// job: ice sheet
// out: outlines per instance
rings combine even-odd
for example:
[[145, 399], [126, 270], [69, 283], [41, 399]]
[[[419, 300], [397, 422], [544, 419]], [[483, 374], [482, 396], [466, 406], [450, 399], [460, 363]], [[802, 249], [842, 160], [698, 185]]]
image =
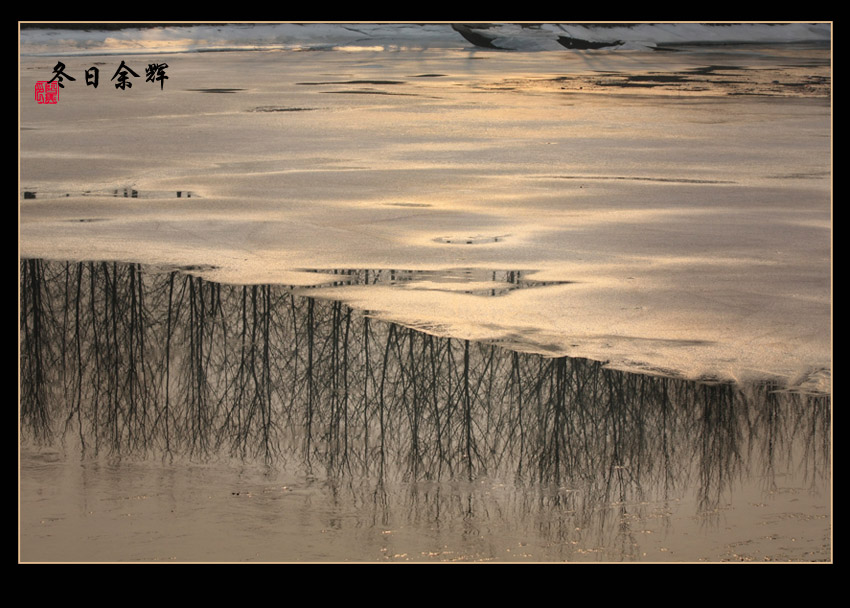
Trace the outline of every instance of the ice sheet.
[[[130, 34], [32, 33], [22, 39], [20, 110], [20, 256], [215, 266], [203, 276], [228, 283], [292, 283], [302, 269], [361, 268], [423, 270], [462, 268], [537, 270], [539, 279], [571, 282], [489, 298], [443, 290], [386, 286], [334, 288], [321, 292], [401, 323], [459, 337], [501, 341], [521, 350], [592, 358], [622, 369], [740, 380], [775, 377], [794, 387], [828, 392], [831, 382], [831, 125], [829, 49], [821, 45], [695, 47], [678, 53], [545, 51], [513, 53], [475, 49], [445, 26], [418, 29], [418, 44], [401, 45], [397, 28], [343, 40], [331, 26], [310, 30], [336, 50], [298, 51], [281, 38], [292, 24], [277, 31], [277, 46], [251, 51], [169, 54], [168, 46], [186, 33], [155, 29], [135, 38], [135, 48], [115, 41]], [[33, 102], [34, 82], [48, 79], [60, 59], [72, 77], [53, 106]], [[109, 79], [122, 59], [143, 75], [130, 90], [117, 90]], [[168, 63], [166, 84], [144, 82], [144, 67], [151, 63]], [[94, 64], [100, 68], [100, 87], [86, 87], [83, 72]], [[358, 53], [339, 52], [352, 41], [360, 45]], [[807, 29], [823, 38], [824, 26]]]

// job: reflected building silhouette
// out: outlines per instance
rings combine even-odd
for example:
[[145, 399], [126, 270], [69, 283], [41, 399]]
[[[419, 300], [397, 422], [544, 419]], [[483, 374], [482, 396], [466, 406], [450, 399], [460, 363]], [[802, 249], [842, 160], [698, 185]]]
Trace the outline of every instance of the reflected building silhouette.
[[[814, 484], [829, 478], [830, 397], [780, 392], [767, 383], [745, 387], [615, 371], [595, 361], [524, 354], [493, 345], [437, 336], [370, 318], [338, 301], [310, 299], [278, 285], [220, 285], [188, 274], [150, 271], [138, 265], [101, 262], [64, 263], [30, 259], [21, 261], [20, 412], [24, 441], [77, 443], [85, 455], [210, 459], [225, 456], [296, 468], [308, 475], [322, 475], [341, 499], [372, 505], [376, 522], [387, 518], [392, 500], [384, 485], [417, 481], [394, 505], [411, 516], [453, 526], [465, 521], [473, 530], [481, 497], [473, 483], [481, 479], [509, 481], [498, 493], [499, 511], [551, 538], [568, 541], [590, 529], [626, 556], [635, 539], [629, 523], [636, 512], [659, 509], [688, 488], [696, 488], [700, 514], [716, 512], [724, 492], [745, 475], [760, 475], [770, 484], [776, 464], [794, 463]], [[457, 492], [442, 492], [438, 481], [462, 484]]]

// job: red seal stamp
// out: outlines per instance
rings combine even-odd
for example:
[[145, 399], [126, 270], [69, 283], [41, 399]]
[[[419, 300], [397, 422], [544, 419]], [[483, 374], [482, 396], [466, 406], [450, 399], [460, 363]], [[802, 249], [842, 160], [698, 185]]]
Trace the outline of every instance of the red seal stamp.
[[35, 85], [35, 99], [38, 104], [57, 104], [58, 102], [59, 91], [58, 82], [52, 81], [38, 81]]

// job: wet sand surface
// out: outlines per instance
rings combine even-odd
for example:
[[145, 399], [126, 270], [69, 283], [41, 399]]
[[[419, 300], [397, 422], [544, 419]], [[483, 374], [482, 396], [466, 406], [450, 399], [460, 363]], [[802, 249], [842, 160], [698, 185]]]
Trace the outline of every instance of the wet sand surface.
[[[528, 462], [519, 446], [509, 468], [444, 479], [405, 476], [405, 467], [377, 479], [371, 467], [352, 476], [333, 475], [326, 460], [341, 452], [324, 447], [314, 469], [305, 468], [304, 451], [281, 450], [269, 465], [188, 450], [165, 462], [149, 453], [83, 449], [68, 437], [105, 432], [72, 420], [71, 363], [50, 394], [65, 449], [41, 447], [37, 431], [26, 437], [21, 459], [21, 558], [25, 561], [368, 561], [385, 560], [612, 561], [825, 561], [831, 556], [829, 441], [831, 374], [831, 116], [829, 48], [755, 46], [666, 52], [511, 53], [474, 51], [248, 52], [178, 54], [157, 57], [171, 66], [164, 89], [141, 82], [127, 91], [68, 83], [55, 106], [32, 104], [33, 82], [49, 78], [56, 58], [21, 57], [19, 250], [22, 258], [50, 260], [73, 271], [76, 261], [141, 263], [147, 271], [235, 289], [256, 286], [340, 302], [415, 335], [485, 345], [545, 362], [568, 354], [623, 382], [721, 382], [736, 426], [703, 426], [703, 443], [682, 442], [677, 468], [650, 466], [670, 437], [661, 431], [646, 444], [652, 456], [620, 462], [603, 449], [605, 432], [571, 446], [572, 477], [541, 466], [535, 479], [516, 479], [514, 465]], [[774, 406], [790, 410], [757, 430], [744, 420], [764, 419], [764, 390], [783, 396]], [[109, 72], [120, 56], [63, 59], [77, 73], [95, 63]], [[789, 430], [803, 416], [819, 430], [802, 436]], [[377, 350], [408, 344], [385, 335]], [[209, 530], [227, 530], [226, 541], [211, 544]], [[507, 427], [486, 416], [474, 424]], [[373, 420], [357, 431], [374, 438]], [[432, 455], [432, 462], [451, 462], [452, 454]], [[545, 381], [561, 387], [554, 367]], [[409, 464], [409, 447], [393, 446]], [[400, 395], [397, 416], [410, 411]], [[743, 458], [744, 445], [761, 447]], [[77, 277], [57, 269], [48, 276]]]

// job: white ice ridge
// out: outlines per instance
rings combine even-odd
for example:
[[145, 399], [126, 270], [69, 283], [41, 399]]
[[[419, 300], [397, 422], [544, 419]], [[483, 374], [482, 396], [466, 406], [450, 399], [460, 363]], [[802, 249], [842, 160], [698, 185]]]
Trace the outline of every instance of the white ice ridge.
[[[26, 56], [51, 55], [61, 50], [65, 56], [71, 55], [196, 52], [248, 50], [384, 50], [441, 48], [477, 48], [474, 44], [449, 23], [426, 24], [408, 23], [314, 23], [167, 25], [152, 27], [140, 27], [129, 24], [123, 29], [105, 29], [96, 23], [86, 30], [76, 24], [68, 29], [27, 27], [20, 31], [20, 52]], [[827, 42], [831, 39], [831, 23], [721, 23], [536, 24], [520, 23], [516, 24], [457, 24], [480, 36], [486, 46], [496, 49], [526, 51], [566, 50], [570, 40], [605, 44], [607, 48], [627, 50], [665, 45], [697, 44]]]

